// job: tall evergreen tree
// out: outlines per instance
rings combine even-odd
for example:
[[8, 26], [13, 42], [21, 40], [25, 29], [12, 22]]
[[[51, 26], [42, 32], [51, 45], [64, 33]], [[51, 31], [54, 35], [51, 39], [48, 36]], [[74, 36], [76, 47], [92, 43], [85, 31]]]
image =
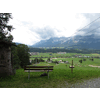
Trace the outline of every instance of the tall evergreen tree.
[[0, 40], [7, 41], [8, 42], [12, 42], [13, 38], [13, 36], [9, 33], [14, 29], [12, 25], [8, 25], [9, 20], [13, 18], [12, 17], [11, 13], [0, 13]]

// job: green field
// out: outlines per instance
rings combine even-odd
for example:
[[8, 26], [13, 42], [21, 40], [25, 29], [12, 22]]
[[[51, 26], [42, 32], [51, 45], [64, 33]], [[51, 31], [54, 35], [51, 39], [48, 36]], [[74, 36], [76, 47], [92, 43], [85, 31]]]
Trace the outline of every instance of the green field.
[[[63, 54], [51, 53], [39, 53], [39, 55], [35, 55], [31, 57], [39, 57], [43, 56], [44, 57], [57, 56], [69, 56], [77, 54], [78, 53], [69, 53]], [[53, 55], [50, 55], [51, 54]]]
[[[78, 55], [85, 56], [83, 55], [87, 56], [91, 56], [89, 57], [95, 56], [93, 57], [98, 56], [100, 56], [100, 54], [87, 54], [75, 53], [69, 53], [63, 54], [51, 53], [40, 53], [37, 55], [29, 56], [32, 57], [42, 57], [40, 56], [45, 57], [65, 57], [69, 56]], [[53, 55], [50, 55], [51, 54]]]
[[[39, 76], [44, 72], [31, 72], [30, 74], [30, 78], [28, 81], [28, 73], [23, 71], [25, 70], [23, 69], [18, 69], [17, 68], [16, 73], [15, 75], [4, 78], [0, 78], [0, 88], [51, 88], [70, 87], [70, 84], [74, 84], [75, 83], [79, 82], [83, 82], [83, 81], [88, 79], [100, 77], [100, 68], [96, 67], [91, 67], [87, 65], [89, 65], [100, 66], [100, 59], [94, 58], [94, 61], [89, 60], [89, 58], [86, 58], [86, 61], [83, 61], [83, 63], [81, 63], [78, 61], [82, 59], [80, 58], [60, 58], [56, 59], [52, 59], [55, 60], [59, 60], [57, 61], [62, 60], [69, 61], [70, 64], [66, 64], [62, 63], [55, 65], [57, 64], [51, 63], [41, 62], [40, 64], [36, 64], [40, 66], [41, 65], [45, 66], [49, 64], [50, 65], [54, 66], [54, 70], [51, 72], [49, 72], [49, 80], [47, 76], [41, 77]], [[71, 73], [71, 69], [68, 67], [72, 64], [71, 63], [73, 59], [74, 66], [75, 68], [73, 69], [73, 73]], [[66, 82], [69, 83], [68, 87], [67, 85], [66, 87]], [[44, 54], [46, 56], [49, 54]], [[41, 54], [42, 56], [43, 54], [43, 53]], [[69, 54], [72, 55], [74, 54]], [[30, 58], [33, 59], [35, 58]], [[45, 60], [47, 59], [46, 57]], [[92, 57], [92, 54], [91, 55]]]

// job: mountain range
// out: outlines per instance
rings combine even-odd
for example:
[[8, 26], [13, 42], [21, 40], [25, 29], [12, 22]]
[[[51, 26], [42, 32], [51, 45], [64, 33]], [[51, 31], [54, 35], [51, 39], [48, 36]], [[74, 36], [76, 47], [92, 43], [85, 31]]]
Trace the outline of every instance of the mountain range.
[[81, 49], [100, 49], [100, 37], [95, 35], [96, 34], [90, 34], [92, 35], [87, 35], [83, 36], [79, 35], [68, 37], [59, 37], [61, 38], [57, 37], [53, 37], [47, 40], [40, 40], [42, 41], [35, 43], [37, 44], [32, 45], [31, 47], [37, 48], [42, 47], [40, 48], [46, 47], [44, 48], [50, 47], [48, 48], [57, 47], [55, 48], [60, 47], [66, 48]]

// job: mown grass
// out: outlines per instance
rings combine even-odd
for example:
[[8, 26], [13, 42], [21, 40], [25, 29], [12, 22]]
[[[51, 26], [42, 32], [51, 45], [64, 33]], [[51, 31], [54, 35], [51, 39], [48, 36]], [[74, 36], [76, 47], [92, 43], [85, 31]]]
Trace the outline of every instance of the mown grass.
[[[49, 64], [49, 65], [54, 66], [54, 68], [53, 72], [49, 72], [49, 80], [47, 76], [41, 77], [39, 76], [44, 72], [31, 72], [30, 74], [30, 78], [28, 81], [28, 73], [23, 71], [25, 70], [24, 69], [20, 69], [16, 70], [16, 74], [15, 75], [4, 78], [0, 78], [0, 88], [55, 88], [66, 87], [70, 87], [70, 84], [73, 84], [78, 82], [82, 82], [87, 79], [100, 77], [100, 68], [89, 67], [88, 65], [99, 65], [100, 67], [99, 59], [94, 59], [94, 61], [90, 61], [89, 59], [85, 59], [87, 60], [82, 62], [84, 63], [79, 63], [79, 58], [71, 58], [63, 59], [65, 58], [61, 58], [57, 59], [54, 60], [60, 60], [62, 59], [70, 62], [71, 63], [72, 59], [73, 59], [74, 64], [75, 68], [73, 69], [73, 73], [71, 73], [71, 68], [70, 70], [69, 65], [71, 65], [71, 64], [67, 64], [67, 66], [66, 68], [66, 64], [57, 64], [57, 65], [53, 63], [45, 63], [41, 62], [40, 64], [36, 64], [40, 66], [41, 65], [45, 66]], [[66, 81], [69, 85], [66, 86]]]

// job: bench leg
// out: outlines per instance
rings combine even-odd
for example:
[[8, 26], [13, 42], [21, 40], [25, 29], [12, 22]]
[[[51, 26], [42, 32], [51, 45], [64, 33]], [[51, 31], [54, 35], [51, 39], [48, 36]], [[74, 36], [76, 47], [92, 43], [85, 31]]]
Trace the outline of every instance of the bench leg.
[[30, 71], [28, 75], [28, 81], [30, 77]]
[[48, 72], [48, 80], [49, 78], [49, 70]]

